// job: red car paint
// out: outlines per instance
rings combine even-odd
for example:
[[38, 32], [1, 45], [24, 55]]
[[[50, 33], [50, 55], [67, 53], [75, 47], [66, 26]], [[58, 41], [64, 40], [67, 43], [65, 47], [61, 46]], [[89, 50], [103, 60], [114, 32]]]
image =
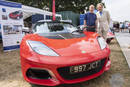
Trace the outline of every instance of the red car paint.
[[[21, 63], [22, 71], [24, 78], [27, 81], [34, 84], [50, 86], [55, 86], [61, 84], [71, 84], [86, 81], [95, 78], [104, 73], [104, 71], [105, 71], [109, 70], [111, 63], [110, 58], [109, 60], [110, 50], [107, 44], [107, 46], [105, 49], [101, 50], [100, 46], [97, 40], [98, 36], [100, 36], [96, 33], [90, 32], [84, 32], [84, 33], [86, 36], [85, 37], [69, 39], [49, 39], [41, 36], [37, 34], [29, 34], [24, 37], [21, 43], [20, 48]], [[104, 59], [104, 58], [106, 59], [102, 69], [98, 72], [94, 74], [87, 76], [70, 80], [66, 79], [65, 79], [59, 74], [58, 69], [63, 67], [74, 66], [83, 64], [87, 64], [98, 60]], [[53, 50], [61, 56], [47, 56], [41, 55], [33, 51], [30, 46], [26, 43], [27, 40], [38, 41], [43, 43], [49, 47]], [[42, 69], [48, 71], [52, 78], [48, 79], [40, 79], [28, 78], [26, 74], [28, 69], [30, 69], [31, 68]], [[85, 53], [82, 53], [82, 51], [85, 51]]]
[[108, 32], [107, 34], [107, 38], [109, 38], [114, 39], [115, 37], [115, 36], [112, 32]]
[[107, 34], [107, 43], [109, 44], [115, 37], [115, 36], [110, 30]]
[[19, 19], [23, 17], [23, 13], [20, 11], [16, 11], [14, 12], [9, 14], [9, 17], [13, 19]]

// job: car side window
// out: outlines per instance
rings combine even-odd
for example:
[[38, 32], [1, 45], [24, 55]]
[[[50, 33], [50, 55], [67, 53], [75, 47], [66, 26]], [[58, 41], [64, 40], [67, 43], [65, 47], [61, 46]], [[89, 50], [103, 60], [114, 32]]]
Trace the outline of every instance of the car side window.
[[65, 24], [64, 26], [66, 29], [67, 30], [70, 32], [72, 32], [78, 29], [74, 26], [70, 24]]
[[36, 25], [34, 30], [36, 30], [33, 32], [38, 33], [45, 33], [49, 32], [48, 26], [47, 23], [41, 23]]

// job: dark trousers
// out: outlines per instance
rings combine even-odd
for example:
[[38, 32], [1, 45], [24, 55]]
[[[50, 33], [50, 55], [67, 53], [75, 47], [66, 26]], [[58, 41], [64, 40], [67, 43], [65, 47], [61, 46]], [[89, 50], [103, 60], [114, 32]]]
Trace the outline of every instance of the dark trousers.
[[87, 25], [86, 30], [92, 32], [96, 32], [96, 28], [94, 26], [90, 27], [92, 26], [88, 26]]

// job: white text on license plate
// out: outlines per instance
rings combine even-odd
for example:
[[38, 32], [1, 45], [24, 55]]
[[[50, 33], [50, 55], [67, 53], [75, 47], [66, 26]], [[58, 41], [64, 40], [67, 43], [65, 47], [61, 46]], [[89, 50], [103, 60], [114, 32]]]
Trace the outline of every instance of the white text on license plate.
[[98, 67], [100, 63], [100, 61], [96, 61], [88, 64], [86, 64], [75, 66], [71, 66], [70, 69], [70, 73], [72, 74], [81, 72], [88, 71], [90, 70]]

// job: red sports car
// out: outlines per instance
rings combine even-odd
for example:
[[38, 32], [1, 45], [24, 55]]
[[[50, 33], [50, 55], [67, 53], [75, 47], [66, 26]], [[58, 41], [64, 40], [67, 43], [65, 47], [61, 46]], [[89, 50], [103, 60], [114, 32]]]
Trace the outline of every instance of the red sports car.
[[114, 33], [110, 30], [109, 31], [107, 34], [107, 43], [109, 44], [115, 37]]
[[16, 11], [14, 12], [9, 14], [9, 17], [12, 19], [17, 19], [18, 20], [22, 18], [23, 16], [23, 15], [22, 11], [18, 10], [20, 11]]
[[36, 23], [33, 29], [33, 33], [31, 34], [27, 34], [23, 39], [20, 46], [21, 66], [24, 79], [30, 83], [35, 84], [49, 86], [55, 86], [61, 84], [71, 84], [89, 80], [99, 76], [109, 69], [111, 64], [111, 62], [109, 58], [110, 52], [110, 50], [108, 46], [102, 37], [100, 37], [97, 33], [89, 32], [84, 32], [78, 29], [77, 27], [70, 23], [61, 21], [38, 21], [40, 22]]

